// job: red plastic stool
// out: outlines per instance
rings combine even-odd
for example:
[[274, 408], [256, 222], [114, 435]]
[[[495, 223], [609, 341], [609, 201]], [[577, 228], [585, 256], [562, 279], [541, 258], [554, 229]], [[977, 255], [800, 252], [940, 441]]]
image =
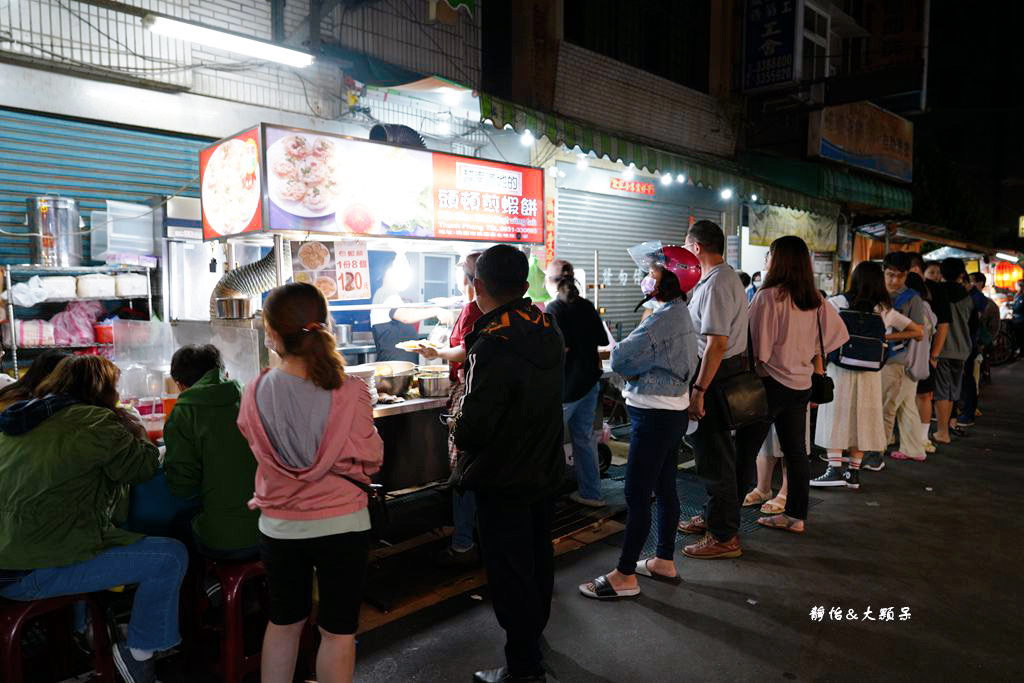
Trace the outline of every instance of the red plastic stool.
[[[79, 601], [85, 602], [91, 616], [94, 634], [94, 652], [93, 659], [96, 675], [93, 680], [109, 683], [115, 683], [112, 655], [103, 612], [94, 598], [86, 593], [24, 602], [0, 599], [0, 679], [7, 683], [21, 683], [23, 679], [23, 662], [21, 650], [21, 639], [23, 628], [30, 619], [55, 613]], [[66, 629], [70, 632], [70, 621]]]
[[260, 652], [249, 655], [245, 655], [244, 642], [244, 622], [242, 598], [242, 587], [246, 582], [264, 577], [266, 573], [263, 563], [258, 560], [243, 562], [215, 561], [207, 560], [207, 570], [216, 573], [222, 588], [224, 601], [224, 631], [221, 641], [219, 670], [225, 683], [240, 683], [247, 674], [258, 671], [260, 666]]

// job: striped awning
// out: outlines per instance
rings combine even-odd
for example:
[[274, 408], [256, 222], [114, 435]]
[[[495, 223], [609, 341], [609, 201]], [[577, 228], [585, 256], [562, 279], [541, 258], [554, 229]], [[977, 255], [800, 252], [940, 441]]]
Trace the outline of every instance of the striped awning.
[[614, 135], [588, 125], [555, 115], [534, 110], [481, 92], [480, 97], [481, 121], [490, 121], [498, 130], [510, 125], [518, 134], [528, 130], [537, 137], [545, 137], [554, 145], [564, 145], [571, 150], [578, 146], [583, 153], [593, 152], [598, 158], [604, 158], [627, 165], [633, 164], [640, 170], [652, 174], [685, 174], [688, 183], [707, 188], [732, 188], [738, 198], [747, 198], [756, 194], [759, 202], [805, 211], [825, 216], [837, 216], [840, 208], [836, 204], [738, 174], [738, 167], [725, 159], [703, 159], [694, 154], [687, 155], [666, 151], [645, 143]]

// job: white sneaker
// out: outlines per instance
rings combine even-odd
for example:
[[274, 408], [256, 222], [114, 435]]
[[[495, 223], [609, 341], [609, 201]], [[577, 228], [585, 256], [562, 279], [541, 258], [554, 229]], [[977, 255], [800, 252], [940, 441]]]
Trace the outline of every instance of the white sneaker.
[[596, 508], [601, 508], [606, 506], [606, 502], [602, 499], [589, 499], [581, 496], [577, 490], [569, 495], [570, 500], [576, 503], [587, 507]]

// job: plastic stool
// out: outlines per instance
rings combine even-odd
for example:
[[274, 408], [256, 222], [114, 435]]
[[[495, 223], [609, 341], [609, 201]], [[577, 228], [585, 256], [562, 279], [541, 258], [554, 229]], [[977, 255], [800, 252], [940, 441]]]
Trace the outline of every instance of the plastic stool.
[[266, 573], [263, 563], [258, 560], [243, 562], [235, 562], [207, 560], [207, 570], [216, 574], [221, 585], [224, 599], [224, 631], [221, 641], [219, 669], [225, 683], [240, 683], [247, 674], [258, 671], [260, 666], [260, 652], [246, 656], [244, 649], [244, 622], [242, 598], [242, 587], [246, 582], [264, 577]]
[[[8, 683], [21, 683], [23, 679], [23, 662], [21, 650], [21, 639], [23, 628], [30, 619], [55, 613], [79, 601], [85, 602], [91, 616], [94, 634], [94, 648], [93, 661], [96, 675], [93, 680], [109, 683], [115, 683], [112, 655], [104, 615], [95, 598], [87, 594], [77, 594], [24, 602], [0, 599], [0, 679]], [[70, 636], [70, 620], [67, 627], [66, 636]]]

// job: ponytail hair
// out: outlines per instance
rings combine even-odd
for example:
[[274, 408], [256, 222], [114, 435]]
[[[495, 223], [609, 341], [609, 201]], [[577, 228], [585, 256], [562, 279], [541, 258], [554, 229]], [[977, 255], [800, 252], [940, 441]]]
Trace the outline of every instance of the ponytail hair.
[[557, 259], [549, 265], [548, 271], [550, 279], [556, 284], [560, 298], [569, 303], [576, 301], [580, 296], [574, 272], [574, 268], [570, 262], [562, 259]]
[[265, 300], [263, 312], [265, 322], [283, 340], [282, 354], [295, 356], [305, 360], [310, 380], [318, 387], [327, 390], [337, 390], [345, 380], [344, 363], [342, 356], [336, 351], [336, 341], [328, 326], [328, 313], [327, 302], [319, 289], [307, 283], [291, 283], [272, 290]]

